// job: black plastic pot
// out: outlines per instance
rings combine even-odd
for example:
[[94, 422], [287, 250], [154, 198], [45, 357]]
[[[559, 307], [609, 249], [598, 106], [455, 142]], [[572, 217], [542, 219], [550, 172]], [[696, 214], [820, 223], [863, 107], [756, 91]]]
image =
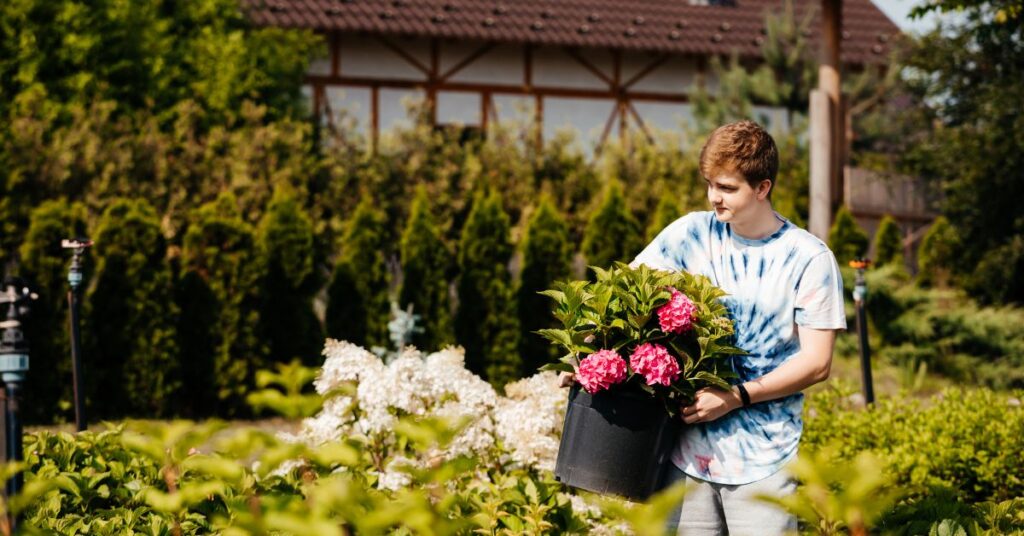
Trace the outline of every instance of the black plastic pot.
[[670, 417], [661, 401], [642, 391], [621, 387], [591, 395], [577, 385], [571, 388], [555, 470], [556, 479], [570, 486], [599, 493], [617, 495], [633, 501], [644, 501], [660, 488], [671, 450], [675, 444], [681, 425], [680, 419]]

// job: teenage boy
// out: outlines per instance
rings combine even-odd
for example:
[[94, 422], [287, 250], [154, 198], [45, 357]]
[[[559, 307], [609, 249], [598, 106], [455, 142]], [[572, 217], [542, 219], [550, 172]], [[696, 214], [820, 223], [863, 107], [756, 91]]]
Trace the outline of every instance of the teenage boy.
[[772, 209], [771, 194], [778, 169], [778, 150], [771, 136], [753, 121], [742, 121], [716, 128], [701, 151], [700, 166], [713, 212], [693, 212], [668, 225], [632, 262], [664, 270], [682, 270], [706, 276], [729, 294], [723, 299], [735, 324], [736, 345], [749, 353], [734, 360], [739, 378], [731, 391], [707, 388], [698, 392], [694, 403], [681, 409], [685, 426], [672, 455], [668, 482], [686, 480], [696, 485], [669, 524], [677, 524], [680, 535], [776, 535], [797, 529], [794, 517], [755, 498], [762, 494], [782, 496], [792, 493], [796, 484], [782, 468], [795, 457], [802, 430], [802, 390], [829, 377], [836, 331], [846, 327], [841, 276], [834, 255], [823, 242], [778, 214]]

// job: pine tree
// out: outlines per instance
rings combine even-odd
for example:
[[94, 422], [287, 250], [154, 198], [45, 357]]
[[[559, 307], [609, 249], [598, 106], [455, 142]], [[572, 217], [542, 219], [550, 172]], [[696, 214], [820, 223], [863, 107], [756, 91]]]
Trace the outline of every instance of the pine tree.
[[874, 243], [875, 249], [875, 265], [880, 266], [890, 264], [894, 264], [898, 266], [903, 266], [903, 248], [902, 244], [903, 240], [902, 233], [895, 219], [886, 214], [882, 219], [876, 232]]
[[450, 254], [441, 238], [441, 233], [434, 220], [426, 190], [420, 186], [417, 191], [410, 210], [410, 215], [401, 238], [401, 250], [402, 284], [399, 294], [399, 306], [404, 308], [409, 304], [413, 304], [413, 313], [419, 316], [419, 325], [424, 331], [413, 335], [412, 343], [419, 348], [430, 350], [438, 349], [454, 341], [446, 275], [450, 261]]
[[458, 286], [458, 307], [455, 326], [457, 338], [466, 350], [466, 365], [469, 370], [488, 379], [495, 386], [516, 378], [522, 366], [518, 351], [518, 324], [510, 275], [507, 266], [512, 253], [512, 246], [509, 241], [509, 218], [503, 210], [499, 196], [493, 192], [486, 197], [477, 195], [462, 231], [458, 256], [460, 274]]
[[854, 259], [865, 256], [869, 243], [867, 235], [858, 225], [847, 208], [843, 206], [837, 211], [834, 222], [829, 234], [829, 245], [835, 255], [840, 266], [844, 266]]
[[955, 230], [944, 216], [938, 216], [925, 235], [918, 250], [918, 264], [919, 268], [918, 279], [919, 283], [926, 285], [945, 286], [949, 284], [951, 276], [954, 272], [954, 265], [958, 239]]
[[386, 239], [386, 218], [383, 212], [375, 206], [372, 197], [365, 195], [356, 208], [347, 225], [341, 244], [341, 251], [330, 284], [326, 317], [327, 332], [330, 337], [346, 340], [363, 346], [386, 346], [388, 342], [387, 324], [390, 312], [389, 291], [389, 276], [385, 260], [388, 243]]
[[264, 276], [261, 303], [259, 310], [260, 330], [269, 349], [269, 363], [286, 363], [297, 358], [307, 365], [319, 365], [323, 333], [319, 322], [313, 312], [313, 297], [322, 282], [314, 270], [314, 234], [312, 222], [293, 193], [285, 187], [279, 187], [275, 192], [260, 222], [257, 233], [259, 252]]
[[670, 193], [660, 197], [655, 211], [651, 217], [645, 233], [645, 238], [648, 243], [652, 241], [662, 230], [682, 215], [680, 213], [678, 200], [672, 197]]
[[110, 204], [98, 224], [95, 238], [96, 282], [88, 298], [89, 310], [83, 336], [87, 341], [84, 357], [85, 380], [93, 385], [91, 415], [102, 417], [122, 416], [127, 414], [151, 417], [164, 417], [176, 412], [175, 402], [181, 389], [181, 371], [176, 332], [178, 309], [173, 297], [172, 273], [166, 258], [166, 247], [155, 210], [143, 200], [116, 199]]
[[182, 354], [188, 356], [189, 365], [185, 370], [185, 400], [192, 414], [197, 415], [209, 408], [216, 408], [215, 414], [223, 414], [244, 408], [244, 395], [254, 384], [254, 371], [264, 367], [265, 350], [257, 335], [262, 274], [254, 229], [241, 219], [235, 197], [227, 192], [197, 210], [183, 240], [182, 260], [184, 273], [179, 283], [179, 302], [182, 312], [179, 331]]
[[616, 181], [612, 181], [606, 189], [602, 203], [592, 214], [585, 230], [582, 249], [588, 265], [607, 268], [615, 261], [629, 261], [642, 249], [640, 227], [626, 207], [621, 185]]
[[544, 195], [528, 221], [524, 237], [520, 247], [523, 258], [523, 264], [517, 298], [521, 336], [520, 351], [524, 366], [522, 374], [526, 376], [535, 373], [539, 367], [554, 360], [559, 354], [556, 348], [533, 332], [540, 329], [557, 327], [551, 311], [551, 300], [538, 292], [552, 288], [554, 281], [569, 278], [572, 259], [572, 248], [570, 243], [568, 225], [555, 208], [550, 198]]
[[[52, 423], [62, 414], [61, 406], [69, 407], [73, 400], [69, 334], [68, 327], [67, 277], [71, 254], [61, 247], [61, 239], [86, 235], [85, 210], [83, 206], [60, 199], [43, 202], [31, 212], [28, 230], [20, 250], [22, 276], [28, 280], [40, 298], [32, 305], [32, 313], [25, 322], [25, 334], [30, 344], [32, 373], [26, 376], [25, 391], [32, 393], [32, 403], [23, 406], [23, 415], [29, 422]], [[88, 277], [84, 277], [82, 289], [87, 286]], [[90, 257], [85, 256], [87, 271]]]

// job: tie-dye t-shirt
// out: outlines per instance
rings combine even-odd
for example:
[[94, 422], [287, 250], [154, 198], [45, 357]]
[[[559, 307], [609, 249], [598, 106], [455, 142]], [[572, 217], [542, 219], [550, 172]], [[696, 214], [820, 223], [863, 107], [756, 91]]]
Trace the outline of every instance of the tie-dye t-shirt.
[[[703, 275], [730, 294], [722, 299], [735, 323], [737, 345], [750, 354], [734, 358], [740, 383], [761, 377], [798, 353], [800, 349], [797, 326], [821, 329], [846, 328], [841, 276], [834, 255], [821, 240], [776, 214], [782, 224], [779, 230], [763, 239], [751, 240], [734, 234], [729, 224], [720, 222], [712, 212], [695, 212], [678, 219], [663, 230], [632, 262], [670, 271], [681, 270]], [[672, 457], [672, 462], [688, 475], [712, 482], [731, 485], [751, 483], [771, 476], [795, 456], [802, 431], [803, 394], [794, 395], [738, 409], [715, 421], [685, 426]]]

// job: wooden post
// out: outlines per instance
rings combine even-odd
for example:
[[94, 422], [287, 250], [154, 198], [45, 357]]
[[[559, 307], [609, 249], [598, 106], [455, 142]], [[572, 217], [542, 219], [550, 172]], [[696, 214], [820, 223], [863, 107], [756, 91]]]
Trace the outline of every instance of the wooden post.
[[832, 221], [832, 171], [830, 155], [833, 145], [831, 122], [832, 113], [830, 100], [827, 94], [818, 88], [810, 91], [810, 120], [809, 143], [810, 154], [809, 215], [809, 231], [820, 239], [827, 241], [829, 231]]

